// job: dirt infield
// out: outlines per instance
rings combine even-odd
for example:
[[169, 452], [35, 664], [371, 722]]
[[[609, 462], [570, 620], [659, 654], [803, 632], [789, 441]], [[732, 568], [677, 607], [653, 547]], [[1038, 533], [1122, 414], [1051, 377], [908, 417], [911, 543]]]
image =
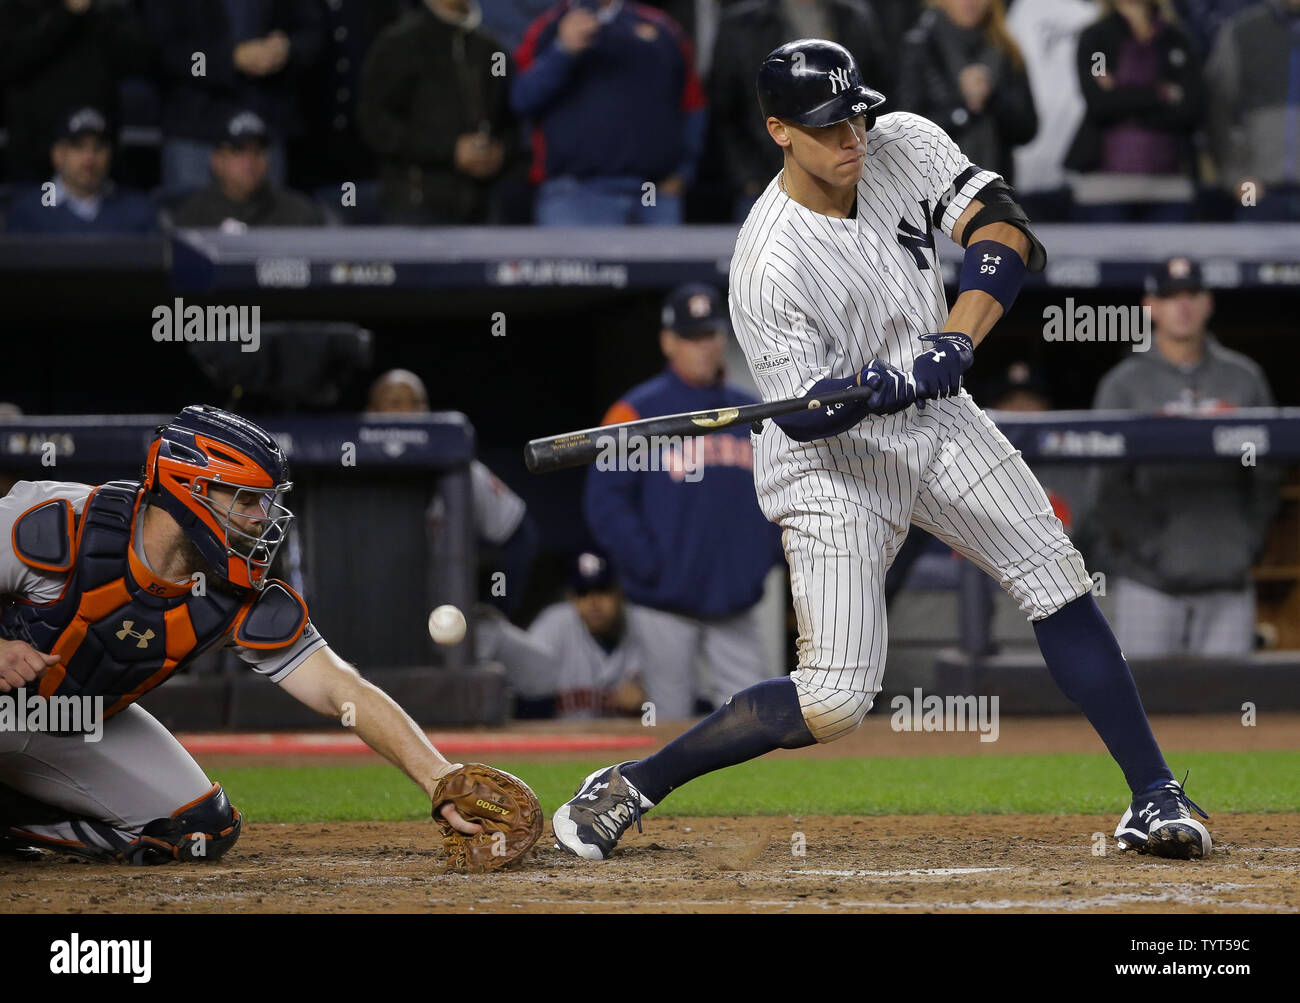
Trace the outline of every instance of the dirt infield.
[[[1218, 815], [1214, 831], [1221, 841], [1211, 858], [1195, 863], [1122, 856], [1109, 841], [1106, 856], [1093, 856], [1094, 832], [1112, 832], [1114, 818], [1095, 816], [926, 816], [682, 819], [649, 817], [644, 834], [630, 833], [613, 859], [600, 863], [578, 861], [543, 844], [519, 870], [493, 876], [443, 875], [431, 823], [250, 824], [229, 857], [212, 865], [129, 868], [64, 860], [0, 864], [8, 911], [48, 913], [215, 912], [457, 912], [500, 913], [578, 912], [763, 913], [916, 912], [1300, 912], [1300, 815]], [[794, 855], [798, 832], [806, 842], [804, 856]]]
[[[612, 861], [592, 864], [559, 854], [546, 839], [519, 871], [489, 877], [444, 874], [432, 822], [285, 824], [247, 819], [242, 839], [225, 860], [209, 865], [133, 869], [54, 858], [28, 864], [0, 861], [0, 894], [9, 912], [53, 913], [206, 912], [1004, 912], [1300, 912], [1300, 814], [1217, 814], [1213, 818], [1216, 852], [1204, 862], [1177, 862], [1122, 855], [1114, 848], [1114, 815], [675, 818], [647, 817], [644, 833], [629, 832]], [[998, 742], [981, 743], [973, 733], [894, 733], [887, 718], [873, 715], [857, 733], [834, 745], [779, 755], [857, 757], [1104, 751], [1086, 722], [1073, 716], [1003, 719]], [[1300, 748], [1300, 715], [1268, 715], [1248, 729], [1234, 716], [1153, 718], [1154, 732], [1168, 751]], [[513, 726], [509, 736], [573, 731], [628, 735], [637, 725], [617, 722]], [[250, 757], [200, 758], [210, 772], [231, 761], [248, 765]], [[673, 736], [682, 726], [652, 729], [656, 745]], [[1104, 841], [1105, 856], [1092, 852]]]

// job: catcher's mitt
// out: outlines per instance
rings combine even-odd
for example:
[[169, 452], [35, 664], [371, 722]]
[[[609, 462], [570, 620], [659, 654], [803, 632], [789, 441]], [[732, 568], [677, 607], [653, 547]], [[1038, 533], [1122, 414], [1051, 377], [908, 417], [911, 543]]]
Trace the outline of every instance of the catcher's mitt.
[[[518, 777], [484, 764], [471, 763], [461, 766], [440, 778], [432, 794], [433, 818], [440, 830], [451, 870], [487, 871], [508, 867], [520, 861], [536, 843], [543, 830], [543, 817], [540, 805], [533, 791]], [[480, 823], [483, 831], [472, 836], [456, 831], [438, 810], [449, 801], [466, 821]]]

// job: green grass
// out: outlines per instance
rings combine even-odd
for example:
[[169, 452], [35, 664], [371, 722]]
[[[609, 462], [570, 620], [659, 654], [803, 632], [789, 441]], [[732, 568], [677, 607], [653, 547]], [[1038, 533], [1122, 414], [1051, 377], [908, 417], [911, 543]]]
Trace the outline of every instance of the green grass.
[[[1059, 813], [1119, 813], [1126, 804], [1126, 790], [1116, 765], [1103, 755], [1072, 754], [852, 759], [761, 759], [698, 779], [670, 796], [661, 812], [676, 815], [812, 815]], [[427, 816], [428, 805], [421, 792], [394, 768], [386, 765], [307, 766], [303, 767], [233, 767], [212, 771], [238, 807], [252, 819], [281, 822], [415, 819]], [[1179, 776], [1190, 767], [1189, 794], [1208, 811], [1300, 812], [1300, 751], [1180, 753], [1170, 763]], [[609, 761], [530, 762], [513, 760], [493, 764], [523, 777], [534, 789], [548, 815], [570, 797], [583, 777]]]

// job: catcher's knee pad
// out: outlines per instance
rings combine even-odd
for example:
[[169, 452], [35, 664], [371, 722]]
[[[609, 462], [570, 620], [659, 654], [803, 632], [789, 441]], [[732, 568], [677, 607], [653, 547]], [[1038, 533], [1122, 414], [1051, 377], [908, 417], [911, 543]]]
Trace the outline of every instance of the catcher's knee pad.
[[810, 732], [819, 743], [831, 742], [856, 730], [870, 709], [879, 690], [867, 684], [867, 670], [831, 671], [820, 669], [797, 669], [791, 676], [795, 683], [804, 719]]
[[1093, 583], [1080, 554], [1063, 534], [1060, 543], [1047, 552], [1035, 555], [1004, 570], [1001, 585], [1019, 604], [1020, 609], [1031, 620], [1040, 620], [1056, 612], [1065, 605], [1092, 589]]
[[132, 864], [150, 864], [178, 860], [184, 862], [199, 862], [218, 859], [232, 847], [239, 837], [242, 825], [242, 815], [230, 804], [224, 790], [215, 782], [208, 792], [198, 799], [180, 808], [169, 817], [155, 820], [145, 825], [132, 845], [124, 850], [124, 856]]

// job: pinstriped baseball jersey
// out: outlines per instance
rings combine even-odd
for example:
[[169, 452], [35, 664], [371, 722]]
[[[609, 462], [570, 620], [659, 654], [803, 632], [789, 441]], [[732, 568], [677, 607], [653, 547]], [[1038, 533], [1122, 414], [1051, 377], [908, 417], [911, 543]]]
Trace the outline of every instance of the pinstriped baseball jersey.
[[[870, 416], [843, 433], [805, 443], [794, 440], [769, 421], [755, 439], [755, 484], [763, 514], [782, 527], [800, 633], [795, 681], [806, 723], [819, 741], [830, 741], [856, 728], [880, 688], [887, 648], [883, 579], [910, 522], [929, 530], [999, 581], [1031, 619], [1043, 618], [1090, 588], [1092, 582], [1039, 484], [1005, 437], [965, 392], [886, 416]], [[911, 113], [881, 116], [869, 135], [852, 218], [832, 218], [798, 205], [774, 179], [753, 207], [738, 237], [730, 274], [730, 310], [736, 334], [764, 400], [798, 397], [823, 378], [848, 378], [877, 357], [905, 371], [928, 346], [919, 337], [942, 329], [949, 314], [932, 231], [948, 236], [979, 191], [998, 175], [975, 167], [937, 125]]]
[[1000, 175], [976, 168], [938, 125], [916, 115], [902, 112], [882, 116], [868, 136], [854, 219], [837, 219], [809, 210], [788, 197], [775, 178], [757, 201], [740, 232], [730, 270], [730, 307], [735, 329], [765, 400], [797, 396], [822, 377], [853, 376], [864, 363], [875, 357], [905, 369], [925, 347], [916, 337], [940, 329], [948, 312], [932, 229], [948, 235], [977, 192]]
[[[735, 331], [764, 400], [794, 398], [825, 377], [851, 377], [875, 357], [906, 371], [927, 347], [918, 337], [942, 329], [948, 312], [933, 231], [936, 227], [947, 236], [976, 193], [999, 175], [975, 168], [941, 128], [918, 115], [900, 112], [882, 116], [868, 135], [854, 218], [838, 219], [808, 210], [787, 196], [775, 178], [755, 204], [739, 234], [731, 265], [729, 305]], [[838, 437], [803, 444], [776, 433], [762, 436], [756, 457], [756, 483], [761, 500], [787, 489], [806, 471], [829, 466], [841, 468], [854, 457], [872, 457], [871, 488], [886, 508], [879, 513], [898, 523], [906, 520], [916, 479], [892, 470], [891, 458], [907, 444], [889, 445], [918, 414], [911, 409], [890, 417], [869, 419]], [[841, 479], [829, 476], [821, 487], [832, 496], [845, 496]], [[915, 467], [918, 457], [901, 456], [902, 465]]]

